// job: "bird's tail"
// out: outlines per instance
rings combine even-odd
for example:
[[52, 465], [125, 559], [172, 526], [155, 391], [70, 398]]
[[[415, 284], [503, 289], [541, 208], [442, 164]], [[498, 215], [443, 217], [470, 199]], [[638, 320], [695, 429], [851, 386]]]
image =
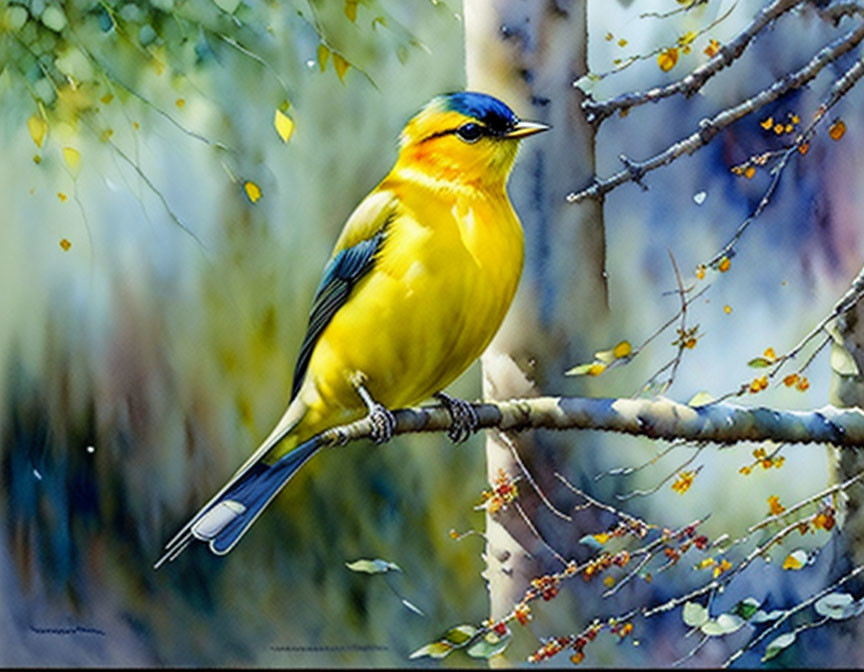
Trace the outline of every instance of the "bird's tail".
[[223, 555], [230, 551], [289, 480], [317, 451], [322, 445], [311, 439], [293, 448], [273, 464], [267, 464], [264, 460], [273, 447], [285, 439], [297, 439], [290, 435], [303, 416], [291, 418], [292, 408], [286, 415], [263, 444], [235, 474], [233, 478], [202, 508], [166, 546], [164, 553], [154, 566], [156, 570], [163, 564], [174, 560], [195, 539], [206, 542], [213, 553]]

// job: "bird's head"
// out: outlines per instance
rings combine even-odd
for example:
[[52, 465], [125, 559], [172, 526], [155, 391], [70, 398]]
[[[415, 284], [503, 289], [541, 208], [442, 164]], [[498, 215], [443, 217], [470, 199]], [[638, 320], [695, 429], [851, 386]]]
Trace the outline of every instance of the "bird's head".
[[507, 105], [492, 96], [474, 92], [459, 92], [436, 97], [408, 122], [401, 135], [398, 167], [424, 173], [427, 177], [471, 184], [498, 185], [503, 186], [514, 162], [520, 139], [548, 129], [547, 125], [535, 122], [521, 121]]

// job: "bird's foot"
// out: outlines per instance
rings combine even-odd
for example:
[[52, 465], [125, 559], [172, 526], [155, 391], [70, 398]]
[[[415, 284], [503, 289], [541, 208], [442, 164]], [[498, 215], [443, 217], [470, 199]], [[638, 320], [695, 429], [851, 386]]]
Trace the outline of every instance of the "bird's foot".
[[394, 415], [391, 411], [381, 404], [374, 402], [372, 407], [369, 408], [368, 418], [372, 424], [372, 433], [370, 437], [376, 444], [386, 443], [392, 438], [396, 423], [396, 419]]
[[375, 401], [364, 385], [362, 379], [356, 378], [353, 382], [355, 389], [367, 407], [368, 413], [367, 417], [372, 425], [372, 431], [370, 437], [374, 443], [379, 444], [389, 441], [392, 437], [396, 424], [396, 420], [394, 414], [383, 405]]
[[471, 403], [461, 399], [453, 397], [443, 392], [438, 392], [435, 396], [448, 410], [452, 419], [452, 424], [448, 431], [448, 437], [455, 443], [460, 443], [466, 441], [479, 427], [479, 418]]

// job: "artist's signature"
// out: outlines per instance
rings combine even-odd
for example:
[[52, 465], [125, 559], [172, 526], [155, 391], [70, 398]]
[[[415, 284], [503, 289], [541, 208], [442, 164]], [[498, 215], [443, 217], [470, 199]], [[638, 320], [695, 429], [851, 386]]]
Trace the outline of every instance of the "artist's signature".
[[383, 651], [390, 650], [387, 646], [359, 644], [347, 644], [345, 645], [271, 645], [270, 649], [273, 651], [288, 652], [303, 652], [322, 653], [345, 652], [360, 652]]
[[79, 634], [105, 636], [105, 631], [95, 628], [82, 626], [47, 628], [42, 628], [30, 625], [30, 631], [39, 635], [75, 635]]

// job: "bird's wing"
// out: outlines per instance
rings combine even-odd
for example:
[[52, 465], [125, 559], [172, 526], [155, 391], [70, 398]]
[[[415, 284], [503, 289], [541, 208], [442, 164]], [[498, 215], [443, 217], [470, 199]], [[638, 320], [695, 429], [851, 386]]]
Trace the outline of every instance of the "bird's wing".
[[308, 325], [295, 368], [291, 398], [296, 397], [302, 384], [312, 353], [323, 331], [336, 313], [347, 301], [355, 285], [373, 268], [376, 255], [383, 243], [388, 225], [397, 214], [398, 201], [393, 193], [388, 191], [375, 191], [361, 202], [347, 221], [335, 246], [333, 255], [324, 270], [322, 279], [314, 297]]

